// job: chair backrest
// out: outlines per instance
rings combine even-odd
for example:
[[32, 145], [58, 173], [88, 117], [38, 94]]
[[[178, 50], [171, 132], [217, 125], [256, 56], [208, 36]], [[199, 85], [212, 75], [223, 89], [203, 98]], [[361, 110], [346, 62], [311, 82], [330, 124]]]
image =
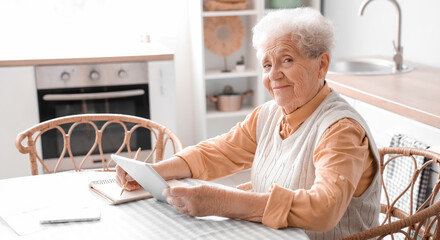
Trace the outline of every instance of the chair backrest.
[[370, 239], [411, 239], [415, 240], [420, 239], [440, 239], [440, 203], [438, 194], [440, 186], [440, 179], [438, 175], [431, 192], [427, 194], [426, 198], [421, 201], [419, 206], [415, 204], [420, 194], [418, 186], [420, 182], [421, 175], [425, 175], [430, 166], [440, 166], [440, 154], [424, 149], [404, 147], [387, 147], [379, 149], [382, 187], [381, 214], [380, 226], [375, 227], [343, 238], [343, 240]]
[[[156, 162], [164, 159], [164, 151], [168, 143], [171, 145], [174, 153], [183, 149], [183, 145], [180, 139], [171, 130], [160, 124], [150, 120], [134, 116], [118, 114], [81, 114], [57, 118], [43, 122], [32, 127], [17, 135], [15, 144], [19, 151], [24, 154], [29, 154], [32, 175], [39, 175], [38, 166], [40, 163], [46, 173], [50, 173], [57, 172], [61, 164], [65, 161], [71, 160], [75, 171], [81, 171], [85, 163], [89, 160], [92, 153], [99, 152], [103, 172], [104, 171], [113, 171], [110, 167], [113, 161], [105, 159], [103, 149], [103, 135], [108, 130], [110, 125], [117, 125], [122, 131], [121, 142], [118, 149], [114, 154], [119, 154], [125, 151], [131, 157], [135, 157], [130, 145], [134, 131], [149, 131], [151, 138], [151, 150], [143, 160]], [[50, 170], [38, 152], [36, 142], [40, 140], [42, 135], [50, 131], [60, 133], [63, 147], [54, 168]], [[72, 135], [78, 127], [83, 124], [94, 138], [88, 152], [78, 164], [72, 153]], [[26, 142], [25, 146], [22, 142]]]
[[[429, 208], [439, 201], [438, 196], [440, 185], [439, 176], [437, 176], [437, 180], [431, 192], [419, 199], [426, 189], [422, 188], [428, 184], [431, 168], [440, 165], [440, 155], [434, 152], [423, 149], [403, 147], [389, 147], [379, 149], [381, 170], [382, 192], [381, 211], [385, 216], [381, 223], [382, 225], [387, 224], [399, 219], [407, 219], [412, 218], [418, 213]], [[440, 229], [439, 218], [439, 212], [437, 211], [432, 218], [421, 219], [418, 223], [410, 226], [401, 232], [406, 238], [411, 239], [411, 236], [416, 236], [432, 237], [435, 231], [438, 234]]]

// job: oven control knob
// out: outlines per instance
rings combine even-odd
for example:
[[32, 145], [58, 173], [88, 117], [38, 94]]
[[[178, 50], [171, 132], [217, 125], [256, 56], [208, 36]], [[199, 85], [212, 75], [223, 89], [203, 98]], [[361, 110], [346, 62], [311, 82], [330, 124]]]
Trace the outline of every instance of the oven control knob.
[[91, 80], [98, 80], [100, 76], [99, 73], [100, 72], [95, 71], [91, 71], [90, 76], [89, 76]]
[[128, 73], [124, 70], [122, 69], [118, 71], [118, 75], [120, 78], [124, 78], [127, 77]]
[[64, 81], [66, 81], [70, 80], [70, 74], [67, 72], [63, 72], [61, 75], [61, 79]]

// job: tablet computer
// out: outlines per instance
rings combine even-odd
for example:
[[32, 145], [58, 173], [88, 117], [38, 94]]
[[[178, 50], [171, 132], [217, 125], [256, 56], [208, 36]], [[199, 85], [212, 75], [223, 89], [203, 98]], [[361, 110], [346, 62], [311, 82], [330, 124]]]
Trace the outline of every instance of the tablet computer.
[[147, 163], [140, 161], [124, 157], [118, 155], [112, 154], [111, 157], [113, 161], [114, 161], [124, 170], [135, 180], [147, 191], [155, 198], [158, 200], [166, 203], [166, 197], [162, 194], [163, 190], [167, 188], [168, 186], [167, 182]]

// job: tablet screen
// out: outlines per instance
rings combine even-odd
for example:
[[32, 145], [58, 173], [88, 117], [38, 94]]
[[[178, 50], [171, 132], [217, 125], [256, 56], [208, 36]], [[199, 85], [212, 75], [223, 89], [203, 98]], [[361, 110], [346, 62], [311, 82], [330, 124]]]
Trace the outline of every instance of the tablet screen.
[[167, 182], [147, 163], [140, 161], [120, 156], [112, 154], [111, 158], [135, 180], [147, 191], [152, 194], [153, 197], [162, 202], [166, 202], [166, 197], [162, 195], [163, 190], [167, 188], [168, 186]]

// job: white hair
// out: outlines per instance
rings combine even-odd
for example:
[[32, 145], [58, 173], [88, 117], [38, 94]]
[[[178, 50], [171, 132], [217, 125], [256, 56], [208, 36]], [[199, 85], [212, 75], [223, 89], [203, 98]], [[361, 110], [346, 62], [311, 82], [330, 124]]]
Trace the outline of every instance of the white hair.
[[260, 59], [262, 55], [261, 51], [262, 45], [268, 41], [288, 34], [292, 34], [292, 41], [297, 40], [297, 46], [300, 52], [311, 58], [316, 58], [322, 53], [327, 51], [330, 55], [335, 43], [332, 23], [317, 11], [313, 9], [305, 7], [302, 8], [286, 9], [271, 11], [256, 24], [252, 30], [253, 32], [253, 45], [257, 52], [257, 57]]

